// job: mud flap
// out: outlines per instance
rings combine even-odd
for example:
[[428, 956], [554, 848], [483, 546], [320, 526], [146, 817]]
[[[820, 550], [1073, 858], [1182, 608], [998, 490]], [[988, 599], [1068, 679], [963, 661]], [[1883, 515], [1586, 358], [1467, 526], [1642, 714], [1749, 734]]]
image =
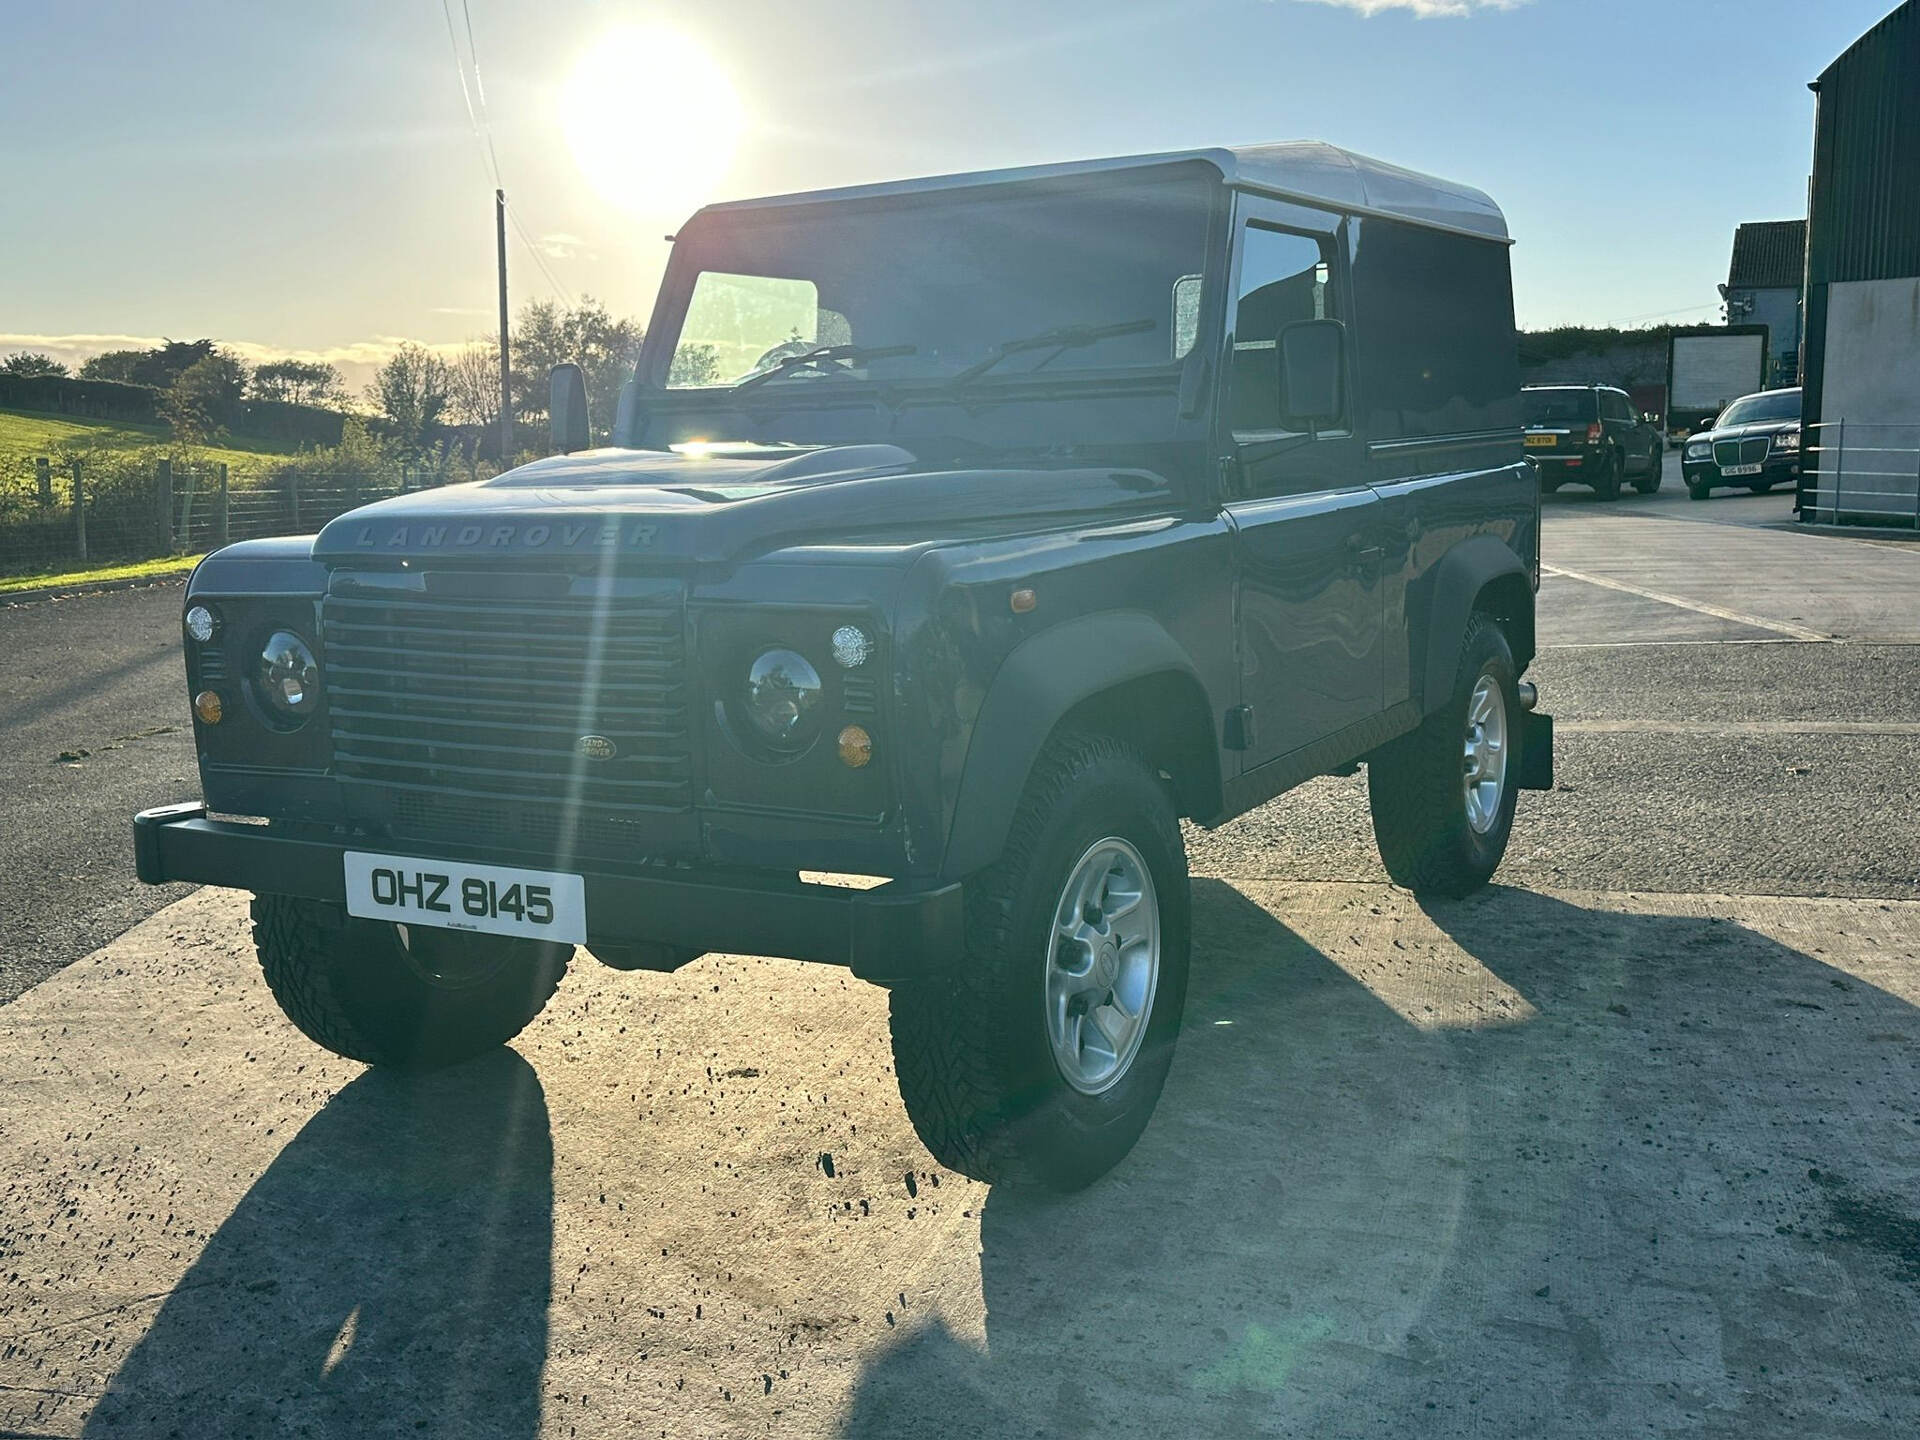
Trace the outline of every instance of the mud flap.
[[1522, 713], [1522, 727], [1518, 787], [1529, 790], [1550, 790], [1554, 787], [1553, 716], [1535, 711]]

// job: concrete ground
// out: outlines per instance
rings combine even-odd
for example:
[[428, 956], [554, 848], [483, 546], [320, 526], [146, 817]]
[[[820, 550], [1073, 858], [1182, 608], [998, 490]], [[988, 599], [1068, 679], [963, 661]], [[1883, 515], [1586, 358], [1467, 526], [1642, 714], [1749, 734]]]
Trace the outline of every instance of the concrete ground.
[[1379, 878], [1359, 780], [1324, 780], [1212, 834], [1194, 832], [1196, 956], [1183, 1036], [1163, 1104], [1134, 1155], [1085, 1194], [1054, 1200], [980, 1186], [934, 1167], [905, 1121], [887, 1061], [884, 993], [827, 969], [715, 955], [671, 976], [612, 973], [585, 957], [513, 1050], [428, 1080], [400, 1081], [324, 1055], [282, 1022], [250, 956], [241, 896], [195, 892], [0, 1007], [0, 1435], [1476, 1436], [1906, 1436], [1920, 1431], [1920, 832], [1909, 797], [1920, 733], [1920, 550], [1785, 532], [1781, 497], [1693, 504], [1670, 492], [1601, 508], [1568, 491], [1549, 502], [1539, 684], [1561, 727], [1559, 790], [1526, 797], [1501, 885], [1465, 903], [1423, 907]]

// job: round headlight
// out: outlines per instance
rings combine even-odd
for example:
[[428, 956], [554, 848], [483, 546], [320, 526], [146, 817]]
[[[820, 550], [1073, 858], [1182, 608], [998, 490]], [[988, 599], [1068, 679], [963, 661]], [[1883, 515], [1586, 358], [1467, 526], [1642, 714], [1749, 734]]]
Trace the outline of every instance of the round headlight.
[[295, 725], [304, 723], [320, 704], [319, 664], [310, 647], [302, 637], [291, 631], [276, 631], [268, 639], [256, 664], [255, 679], [256, 689], [272, 716]]
[[184, 617], [184, 625], [187, 633], [195, 642], [206, 643], [212, 639], [217, 626], [217, 620], [213, 612], [205, 605], [195, 604], [187, 610]]
[[780, 749], [796, 749], [811, 741], [819, 728], [823, 686], [818, 672], [804, 657], [789, 649], [771, 649], [758, 656], [749, 668], [744, 693], [744, 710], [749, 721], [763, 739]]

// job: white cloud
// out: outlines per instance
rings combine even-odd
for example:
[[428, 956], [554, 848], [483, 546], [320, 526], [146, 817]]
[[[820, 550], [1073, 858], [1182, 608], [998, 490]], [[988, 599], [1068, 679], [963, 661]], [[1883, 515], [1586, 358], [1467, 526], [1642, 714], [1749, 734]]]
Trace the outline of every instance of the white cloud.
[[536, 247], [545, 258], [563, 260], [578, 257], [590, 260], [598, 258], [586, 248], [587, 242], [580, 237], [562, 232], [554, 232], [540, 236]]
[[1302, 3], [1317, 3], [1351, 9], [1368, 18], [1388, 11], [1405, 10], [1417, 18], [1459, 18], [1489, 11], [1505, 11], [1519, 8], [1530, 0], [1302, 0]]

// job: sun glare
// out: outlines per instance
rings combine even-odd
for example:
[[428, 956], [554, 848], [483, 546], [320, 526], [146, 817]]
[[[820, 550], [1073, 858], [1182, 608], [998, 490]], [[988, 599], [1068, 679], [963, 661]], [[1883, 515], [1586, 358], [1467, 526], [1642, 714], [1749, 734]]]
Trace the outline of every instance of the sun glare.
[[610, 203], [632, 213], [665, 214], [678, 219], [708, 200], [728, 169], [745, 123], [742, 107], [725, 73], [698, 44], [674, 30], [656, 27], [626, 27], [609, 32], [582, 56], [567, 80], [560, 102], [560, 122], [577, 164], [591, 185]]

